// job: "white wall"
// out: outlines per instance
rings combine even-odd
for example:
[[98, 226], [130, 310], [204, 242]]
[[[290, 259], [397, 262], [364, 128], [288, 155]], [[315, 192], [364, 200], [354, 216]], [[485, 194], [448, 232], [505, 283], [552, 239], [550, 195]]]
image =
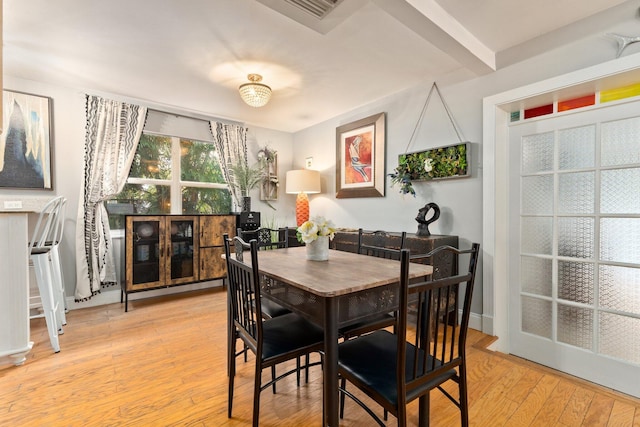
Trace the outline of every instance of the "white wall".
[[247, 140], [249, 148], [249, 163], [256, 162], [258, 151], [266, 146], [277, 152], [279, 188], [277, 201], [269, 201], [268, 204], [259, 200], [260, 191], [257, 189], [252, 191], [252, 210], [256, 210], [261, 212], [261, 223], [266, 226], [271, 225], [279, 227], [290, 226], [295, 226], [295, 195], [285, 193], [285, 175], [287, 171], [293, 168], [293, 156], [292, 152], [293, 136], [288, 133], [255, 127], [248, 125], [248, 131]]

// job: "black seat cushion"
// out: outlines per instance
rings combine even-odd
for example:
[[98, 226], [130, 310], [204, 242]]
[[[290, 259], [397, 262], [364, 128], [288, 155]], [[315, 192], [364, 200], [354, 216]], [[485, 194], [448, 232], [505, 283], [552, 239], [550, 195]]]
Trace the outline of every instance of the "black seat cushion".
[[261, 298], [261, 305], [262, 313], [265, 318], [273, 318], [281, 316], [292, 312], [290, 310], [275, 302], [266, 298]]
[[384, 313], [366, 319], [339, 329], [339, 334], [342, 336], [350, 337], [364, 334], [376, 330], [395, 325], [396, 319], [392, 314]]
[[316, 345], [322, 345], [324, 340], [324, 334], [322, 329], [294, 313], [290, 313], [263, 321], [263, 361], [295, 350]]
[[[379, 395], [393, 406], [397, 406], [398, 397], [396, 380], [397, 336], [385, 330], [381, 330], [339, 344], [339, 354], [338, 359], [339, 371], [349, 374], [356, 381], [370, 389], [376, 390]], [[407, 402], [411, 401], [420, 395], [421, 391], [432, 388], [433, 384], [442, 382], [442, 378], [452, 378], [456, 376], [456, 371], [452, 369], [441, 375], [436, 379], [425, 384], [419, 389], [407, 394]], [[406, 379], [411, 380], [415, 346], [407, 342]], [[432, 363], [433, 359], [429, 358], [428, 365]], [[440, 365], [439, 361], [436, 361], [436, 366]], [[418, 370], [422, 369], [421, 362]]]
[[35, 247], [31, 249], [31, 254], [34, 255], [39, 255], [48, 253], [51, 251], [51, 247]]

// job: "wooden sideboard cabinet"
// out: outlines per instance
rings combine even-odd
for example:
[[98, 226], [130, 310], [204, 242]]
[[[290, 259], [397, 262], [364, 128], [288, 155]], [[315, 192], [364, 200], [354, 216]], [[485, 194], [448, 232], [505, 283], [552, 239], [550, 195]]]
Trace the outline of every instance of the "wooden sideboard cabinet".
[[224, 251], [222, 237], [224, 233], [235, 235], [236, 215], [193, 215], [189, 216], [171, 215], [155, 215], [151, 216], [127, 215], [125, 233], [125, 285], [123, 289], [125, 306], [125, 311], [128, 311], [128, 294], [153, 289], [162, 288], [221, 278], [226, 275], [226, 267], [221, 255]]
[[[427, 253], [439, 246], [449, 245], [457, 248], [459, 243], [458, 236], [444, 235], [418, 236], [412, 233], [407, 233], [405, 241], [404, 248], [409, 249], [412, 255]], [[330, 247], [334, 249], [357, 253], [358, 237], [358, 231], [337, 231]], [[434, 268], [433, 278], [435, 279], [449, 276], [457, 274], [457, 260], [444, 254], [441, 257], [433, 259], [432, 264]], [[365, 235], [364, 244], [391, 248], [400, 249], [401, 239], [401, 233], [397, 232], [389, 232], [383, 237], [375, 237], [371, 235]]]

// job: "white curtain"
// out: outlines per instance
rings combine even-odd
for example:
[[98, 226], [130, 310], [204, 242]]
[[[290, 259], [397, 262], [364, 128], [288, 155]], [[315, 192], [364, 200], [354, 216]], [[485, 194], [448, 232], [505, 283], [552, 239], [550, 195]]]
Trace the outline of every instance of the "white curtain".
[[117, 283], [108, 218], [104, 202], [121, 192], [125, 184], [145, 122], [147, 108], [101, 98], [101, 97], [86, 95], [86, 127], [84, 184], [79, 205], [76, 231], [77, 271], [77, 281], [75, 295], [75, 301], [87, 300], [99, 292], [102, 286], [109, 286]]
[[212, 135], [219, 155], [218, 160], [226, 181], [229, 185], [229, 189], [239, 210], [241, 210], [242, 204], [242, 197], [237, 186], [232, 184], [235, 182], [231, 166], [243, 161], [246, 168], [248, 166], [247, 147], [247, 129], [239, 125], [227, 124], [220, 122], [210, 121]]

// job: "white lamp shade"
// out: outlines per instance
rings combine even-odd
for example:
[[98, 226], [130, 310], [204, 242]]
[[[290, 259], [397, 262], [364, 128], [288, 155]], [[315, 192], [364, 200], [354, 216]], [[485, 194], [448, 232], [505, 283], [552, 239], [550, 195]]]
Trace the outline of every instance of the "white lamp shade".
[[286, 193], [296, 194], [299, 193], [320, 193], [321, 189], [320, 172], [315, 170], [303, 169], [299, 170], [293, 170], [286, 172]]

